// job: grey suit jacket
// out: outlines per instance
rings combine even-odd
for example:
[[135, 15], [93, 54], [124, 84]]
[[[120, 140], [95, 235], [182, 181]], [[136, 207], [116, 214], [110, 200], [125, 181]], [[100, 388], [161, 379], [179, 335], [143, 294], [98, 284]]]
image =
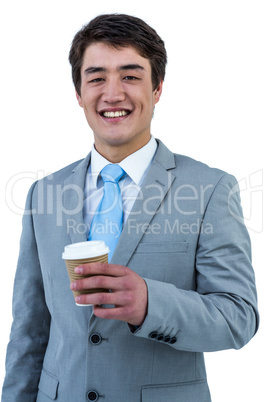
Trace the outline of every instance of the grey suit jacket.
[[98, 400], [108, 402], [209, 402], [211, 398], [207, 383], [203, 352], [243, 347], [252, 337], [258, 328], [257, 300], [253, 270], [251, 264], [250, 240], [243, 221], [237, 182], [232, 176], [184, 156], [172, 154], [159, 140], [158, 150], [145, 178], [139, 195], [124, 228], [111, 262], [127, 266], [135, 271], [145, 279], [148, 289], [148, 314], [142, 326], [135, 331], [124, 322], [96, 318], [92, 313], [92, 307], [76, 307], [71, 290], [65, 264], [61, 257], [64, 248], [68, 243], [86, 241], [86, 229], [83, 222], [83, 198], [85, 178], [91, 155], [33, 184], [29, 192], [24, 216], [19, 258], [14, 287], [13, 306], [14, 319], [7, 352], [6, 373], [1, 402], [80, 402]]

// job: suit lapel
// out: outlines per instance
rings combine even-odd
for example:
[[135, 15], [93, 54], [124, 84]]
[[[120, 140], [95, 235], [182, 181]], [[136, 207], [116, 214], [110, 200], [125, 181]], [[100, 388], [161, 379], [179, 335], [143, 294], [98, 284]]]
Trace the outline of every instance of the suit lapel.
[[[125, 265], [127, 265], [130, 259], [142, 238], [146, 225], [149, 225], [169, 190], [175, 178], [169, 170], [173, 169], [175, 166], [174, 156], [172, 152], [168, 150], [162, 142], [158, 140], [158, 149], [151, 165], [144, 179], [141, 189], [119, 239], [118, 243], [112, 258], [111, 263]], [[85, 179], [90, 160], [90, 153], [85, 159], [74, 168], [71, 175], [67, 177], [64, 182], [63, 201], [64, 215], [66, 220], [72, 223], [72, 230], [69, 231], [72, 243], [87, 241], [86, 231], [83, 230], [84, 226], [83, 210]], [[140, 224], [143, 230], [139, 230]]]
[[126, 266], [142, 238], [145, 229], [150, 223], [168, 192], [175, 178], [168, 170], [175, 167], [174, 155], [158, 140], [159, 145], [158, 150], [150, 167], [145, 177], [140, 191], [125, 225], [110, 263], [125, 265]]
[[68, 231], [70, 235], [72, 243], [82, 242], [87, 240], [86, 232], [84, 224], [83, 211], [84, 195], [84, 191], [86, 175], [88, 167], [90, 160], [90, 153], [85, 159], [74, 168], [71, 175], [67, 177], [64, 183], [63, 199], [64, 211], [64, 215], [67, 222], [67, 228], [71, 228]]

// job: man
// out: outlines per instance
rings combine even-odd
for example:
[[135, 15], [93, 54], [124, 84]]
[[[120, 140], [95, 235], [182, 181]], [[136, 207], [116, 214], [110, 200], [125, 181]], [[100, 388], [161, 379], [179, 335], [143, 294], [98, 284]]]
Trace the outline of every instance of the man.
[[[163, 41], [152, 28], [139, 19], [124, 15], [103, 15], [94, 19], [75, 36], [69, 53], [77, 99], [94, 134], [94, 147], [87, 157], [34, 184], [29, 191], [24, 218], [20, 253], [15, 281], [13, 307], [14, 319], [7, 353], [6, 370], [2, 401], [74, 402], [78, 401], [137, 402], [165, 401], [206, 402], [211, 400], [207, 383], [203, 352], [242, 347], [255, 335], [258, 325], [257, 299], [250, 253], [250, 242], [243, 220], [236, 180], [230, 175], [189, 158], [171, 153], [162, 142], [151, 137], [150, 127], [155, 105], [160, 99], [165, 74], [166, 54]], [[96, 239], [106, 239], [107, 233], [112, 239], [109, 264], [92, 263], [76, 267], [77, 273], [94, 275], [70, 284], [61, 252], [67, 244]], [[95, 220], [99, 216], [104, 198], [109, 195], [105, 191], [106, 180], [102, 172], [107, 166], [114, 166], [121, 171], [114, 186], [119, 195], [115, 204], [123, 208], [122, 225], [100, 231]], [[94, 306], [80, 307], [75, 305], [71, 290], [105, 288], [106, 292], [81, 295], [75, 299], [78, 304]]]

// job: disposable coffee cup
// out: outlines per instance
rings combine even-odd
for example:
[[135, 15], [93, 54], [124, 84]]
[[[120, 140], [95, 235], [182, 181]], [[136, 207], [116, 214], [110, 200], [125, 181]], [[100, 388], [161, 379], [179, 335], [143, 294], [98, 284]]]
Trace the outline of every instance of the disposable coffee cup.
[[[109, 248], [106, 246], [104, 241], [87, 241], [85, 242], [75, 243], [65, 246], [64, 251], [62, 257], [65, 261], [70, 281], [70, 283], [76, 280], [92, 276], [93, 275], [84, 275], [78, 274], [74, 272], [75, 267], [88, 263], [99, 262], [108, 263], [108, 258]], [[89, 294], [103, 292], [107, 292], [108, 289], [96, 288], [93, 289], [74, 291], [73, 292], [74, 297], [84, 294]], [[90, 306], [87, 304], [81, 304], [75, 303], [79, 306]]]

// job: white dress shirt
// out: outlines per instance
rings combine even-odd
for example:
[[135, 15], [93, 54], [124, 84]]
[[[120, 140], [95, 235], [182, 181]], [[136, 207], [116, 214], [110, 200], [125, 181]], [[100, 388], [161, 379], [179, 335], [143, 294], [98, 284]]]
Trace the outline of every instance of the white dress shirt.
[[[150, 141], [143, 147], [120, 162], [119, 164], [126, 173], [126, 174], [119, 182], [122, 197], [124, 217], [124, 223], [125, 223], [137, 197], [143, 180], [155, 154], [157, 147], [157, 143], [154, 137], [152, 135]], [[91, 160], [86, 177], [84, 194], [85, 192], [84, 207], [83, 211], [84, 215], [84, 220], [87, 230], [87, 237], [96, 210], [103, 196], [103, 186], [104, 184], [100, 174], [101, 171], [106, 165], [111, 163], [96, 151], [94, 145], [91, 152]]]

